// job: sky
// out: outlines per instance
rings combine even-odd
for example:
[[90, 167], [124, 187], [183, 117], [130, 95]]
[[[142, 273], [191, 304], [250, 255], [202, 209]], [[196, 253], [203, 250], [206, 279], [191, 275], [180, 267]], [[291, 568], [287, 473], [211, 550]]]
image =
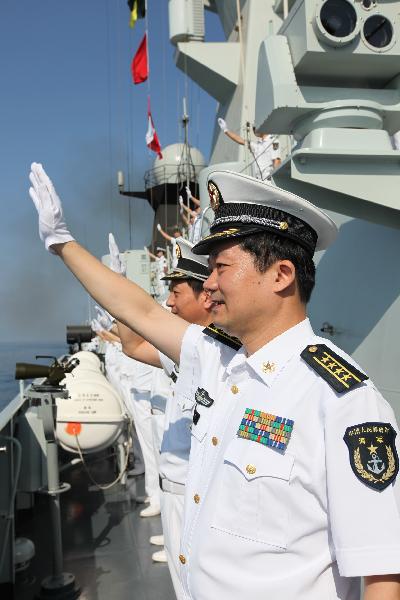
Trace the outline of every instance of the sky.
[[[86, 293], [58, 258], [46, 252], [38, 235], [37, 216], [28, 193], [30, 163], [42, 162], [62, 201], [67, 224], [73, 236], [98, 257], [108, 252], [108, 231], [113, 232], [121, 249], [139, 248], [149, 243], [153, 214], [146, 200], [131, 200], [131, 231], [127, 198], [119, 195], [116, 180], [117, 170], [125, 171], [125, 188], [142, 190], [144, 172], [152, 166], [155, 156], [145, 147], [147, 97], [150, 93], [153, 118], [162, 146], [182, 141], [182, 97], [187, 94], [190, 119], [189, 141], [208, 159], [217, 103], [176, 68], [173, 60], [174, 48], [168, 40], [168, 0], [148, 0], [150, 83], [133, 86], [129, 66], [145, 30], [145, 21], [139, 20], [133, 30], [129, 26], [129, 10], [125, 0], [2, 0], [0, 6], [0, 67], [1, 71], [0, 150], [0, 270], [2, 280], [0, 290], [0, 341], [64, 341], [66, 324], [84, 323], [88, 319], [90, 302]], [[224, 40], [223, 33], [217, 16], [206, 12], [206, 40]]]

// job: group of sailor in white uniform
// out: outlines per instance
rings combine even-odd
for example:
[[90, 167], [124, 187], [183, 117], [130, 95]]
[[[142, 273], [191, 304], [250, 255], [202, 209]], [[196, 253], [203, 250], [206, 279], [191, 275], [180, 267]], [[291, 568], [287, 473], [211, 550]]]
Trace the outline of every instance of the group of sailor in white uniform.
[[[398, 426], [392, 409], [355, 361], [327, 340], [315, 335], [307, 318], [306, 309], [315, 281], [314, 251], [328, 248], [337, 235], [337, 227], [325, 213], [304, 199], [261, 180], [228, 171], [212, 171], [208, 177], [208, 192], [215, 217], [209, 233], [193, 247], [183, 240], [178, 241], [178, 264], [168, 276], [172, 286], [168, 312], [135, 284], [106, 267], [75, 241], [65, 225], [60, 201], [41, 164], [32, 163], [30, 193], [39, 215], [40, 236], [48, 250], [59, 256], [100, 305], [116, 318], [123, 351], [136, 360], [163, 367], [173, 381], [168, 394], [160, 463], [162, 516], [167, 556], [177, 597], [186, 600], [234, 599], [278, 597], [288, 600], [398, 600], [400, 596], [400, 503]], [[179, 286], [194, 293], [179, 298]], [[197, 317], [196, 302], [204, 311], [203, 317]], [[189, 287], [197, 279], [204, 288]]]

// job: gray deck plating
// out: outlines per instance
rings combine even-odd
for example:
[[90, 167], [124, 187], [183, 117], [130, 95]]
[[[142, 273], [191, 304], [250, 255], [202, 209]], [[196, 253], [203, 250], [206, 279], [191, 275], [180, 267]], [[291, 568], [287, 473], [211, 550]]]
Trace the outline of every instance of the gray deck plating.
[[[149, 545], [149, 536], [161, 533], [160, 517], [142, 519], [138, 514], [144, 506], [135, 502], [127, 491], [118, 485], [104, 492], [88, 482], [88, 478], [81, 466], [77, 465], [64, 473], [62, 479], [72, 484], [71, 490], [61, 496], [64, 557], [64, 570], [74, 574], [81, 589], [81, 600], [174, 600], [175, 596], [166, 564], [154, 564], [150, 555], [158, 548]], [[16, 600], [32, 600], [40, 588], [40, 581], [51, 572], [51, 542], [46, 497], [39, 497], [34, 510], [19, 517], [17, 525], [18, 535], [29, 537], [35, 542], [37, 554], [31, 565], [26, 581], [17, 583]], [[109, 460], [105, 459], [94, 464], [90, 469], [97, 481], [105, 481], [113, 479]], [[134, 480], [129, 480], [131, 492], [143, 492], [144, 483], [141, 477]]]

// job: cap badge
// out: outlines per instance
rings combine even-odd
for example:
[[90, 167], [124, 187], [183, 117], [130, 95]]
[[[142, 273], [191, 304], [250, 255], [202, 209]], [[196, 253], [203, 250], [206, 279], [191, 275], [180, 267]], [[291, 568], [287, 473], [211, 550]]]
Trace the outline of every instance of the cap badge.
[[208, 181], [208, 192], [210, 199], [210, 205], [214, 212], [217, 210], [222, 203], [222, 197], [220, 192], [217, 186], [212, 181]]
[[178, 259], [181, 258], [181, 250], [179, 244], [176, 244], [176, 246], [175, 253], [176, 251], [176, 256]]
[[281, 451], [285, 450], [289, 442], [293, 429], [294, 421], [290, 419], [274, 415], [250, 408], [246, 408], [245, 413], [243, 417], [237, 433], [238, 437], [254, 441]]

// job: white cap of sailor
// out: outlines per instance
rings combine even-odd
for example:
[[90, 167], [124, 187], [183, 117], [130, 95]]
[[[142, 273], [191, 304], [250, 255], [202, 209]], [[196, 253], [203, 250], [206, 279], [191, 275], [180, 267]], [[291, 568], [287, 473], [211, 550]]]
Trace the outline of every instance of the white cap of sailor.
[[208, 175], [208, 189], [211, 207], [214, 211], [215, 218], [210, 228], [210, 234], [198, 242], [193, 249], [194, 254], [208, 254], [213, 246], [218, 242], [262, 232], [275, 234], [292, 240], [306, 249], [312, 256], [315, 251], [327, 248], [336, 238], [338, 229], [335, 223], [320, 209], [308, 201], [292, 193], [275, 186], [270, 183], [239, 173], [228, 171], [214, 171]]
[[162, 278], [164, 280], [177, 280], [196, 279], [204, 282], [209, 276], [208, 261], [208, 256], [204, 255], [194, 255], [192, 252], [193, 244], [187, 240], [181, 237], [177, 238], [176, 237], [175, 250], [178, 261], [176, 267]]

